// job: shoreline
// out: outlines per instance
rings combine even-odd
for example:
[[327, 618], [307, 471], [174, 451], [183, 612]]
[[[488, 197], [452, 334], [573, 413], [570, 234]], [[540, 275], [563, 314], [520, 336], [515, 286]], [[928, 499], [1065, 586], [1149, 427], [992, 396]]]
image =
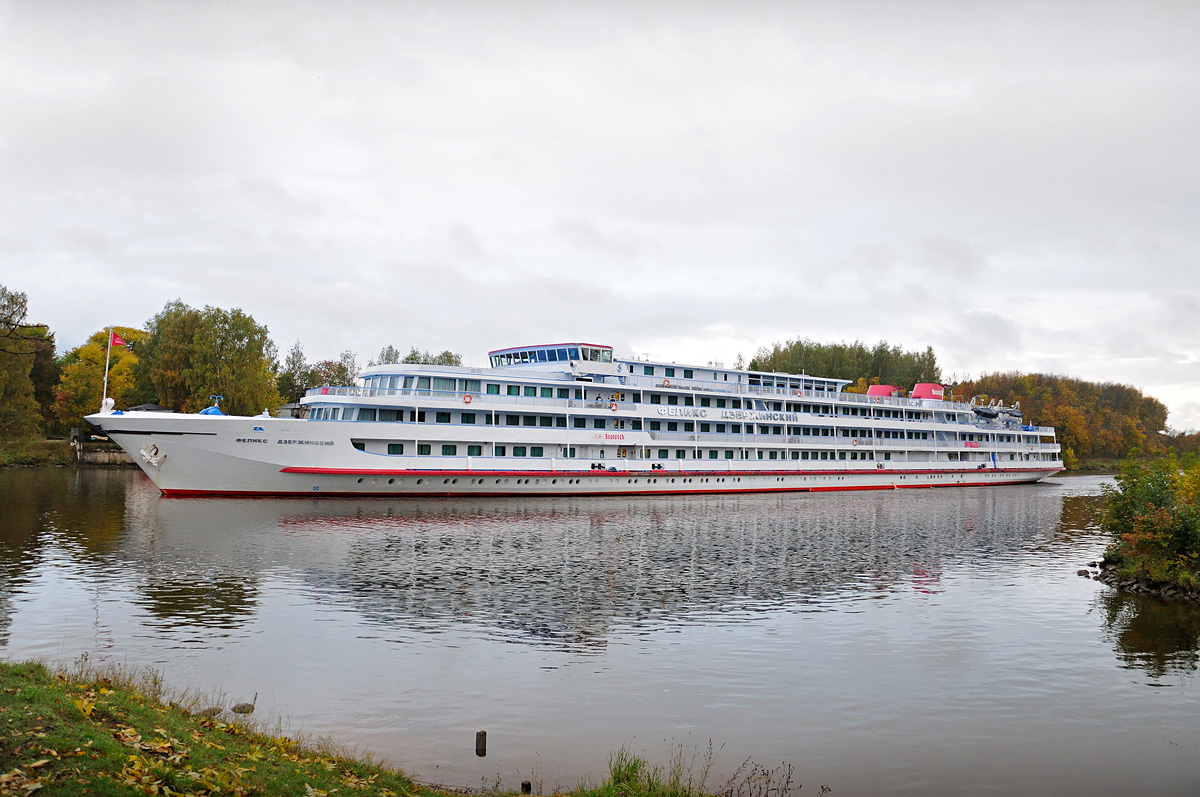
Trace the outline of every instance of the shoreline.
[[[203, 795], [244, 794], [300, 795], [362, 794], [383, 797], [443, 797], [478, 794], [497, 796], [547, 794], [574, 797], [729, 797], [736, 794], [773, 794], [784, 797], [801, 788], [787, 763], [770, 770], [747, 759], [730, 780], [713, 791], [704, 785], [714, 758], [711, 740], [704, 758], [699, 751], [691, 762], [701, 764], [698, 773], [681, 758], [668, 767], [652, 764], [625, 745], [610, 754], [608, 775], [601, 784], [583, 780], [576, 787], [545, 792], [543, 782], [523, 779], [518, 789], [502, 789], [500, 782], [479, 789], [421, 782], [369, 752], [348, 747], [327, 736], [294, 738], [282, 733], [277, 718], [252, 719], [257, 698], [234, 704], [222, 693], [173, 692], [155, 670], [110, 665], [95, 667], [84, 654], [69, 667], [36, 660], [17, 662], [0, 659], [0, 735], [9, 743], [0, 748], [0, 794], [29, 794], [44, 788], [51, 794], [82, 795], [134, 792]], [[832, 790], [821, 785], [821, 795]]]

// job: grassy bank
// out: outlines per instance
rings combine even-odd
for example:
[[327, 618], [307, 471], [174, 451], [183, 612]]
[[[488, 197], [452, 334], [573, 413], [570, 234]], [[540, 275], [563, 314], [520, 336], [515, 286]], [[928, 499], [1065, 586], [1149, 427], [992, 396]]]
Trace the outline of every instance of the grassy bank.
[[0, 672], [0, 794], [26, 795], [40, 789], [55, 795], [133, 795], [137, 794], [226, 795], [320, 795], [337, 794], [390, 795], [436, 795], [444, 793], [418, 785], [396, 770], [342, 754], [322, 745], [302, 745], [286, 737], [263, 733], [226, 715], [212, 717], [191, 713], [195, 706], [162, 703], [162, 682], [152, 673], [133, 675], [116, 670], [103, 675], [81, 669], [73, 673], [55, 673], [38, 663], [1, 664]]
[[[70, 670], [55, 671], [39, 663], [0, 663], [0, 795], [52, 794], [57, 795], [295, 795], [305, 797], [354, 794], [387, 797], [448, 797], [451, 792], [417, 783], [400, 771], [348, 753], [331, 742], [303, 743], [271, 732], [238, 714], [206, 715], [204, 701], [186, 694], [169, 701], [160, 677], [153, 671], [97, 670], [83, 663]], [[747, 761], [724, 787], [714, 794], [703, 789], [712, 761], [712, 748], [687, 760], [681, 746], [666, 767], [653, 766], [624, 747], [612, 756], [609, 775], [601, 784], [584, 784], [566, 794], [577, 797], [780, 797], [798, 789], [789, 766], [769, 770]], [[493, 789], [491, 795], [514, 794]]]
[[75, 463], [75, 452], [66, 440], [12, 440], [0, 442], [0, 467], [29, 466], [56, 466], [71, 465]]
[[1115, 565], [1119, 577], [1160, 585], [1170, 585], [1189, 592], [1200, 591], [1200, 462], [1181, 463], [1173, 457], [1154, 461], [1129, 461], [1123, 464], [1114, 487], [1106, 487], [1102, 526], [1115, 537], [1105, 555], [1106, 564]]

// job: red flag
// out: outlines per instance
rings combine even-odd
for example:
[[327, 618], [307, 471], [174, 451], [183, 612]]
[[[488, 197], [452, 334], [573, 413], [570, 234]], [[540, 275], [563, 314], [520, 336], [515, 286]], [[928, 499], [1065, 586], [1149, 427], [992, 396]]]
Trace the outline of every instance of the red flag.
[[122, 346], [126, 346], [127, 344], [124, 338], [114, 331], [112, 335], [111, 341], [112, 345]]

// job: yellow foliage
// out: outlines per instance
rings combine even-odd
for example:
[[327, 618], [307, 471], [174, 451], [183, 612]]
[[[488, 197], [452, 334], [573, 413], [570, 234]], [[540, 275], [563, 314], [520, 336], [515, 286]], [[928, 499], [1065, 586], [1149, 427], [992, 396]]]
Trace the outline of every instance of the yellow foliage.
[[[103, 390], [108, 331], [102, 330], [95, 333], [82, 345], [68, 353], [56, 393], [56, 414], [65, 426], [82, 425], [84, 415], [94, 413], [100, 409]], [[134, 368], [139, 358], [129, 346], [112, 346], [108, 375], [108, 395], [113, 398], [118, 409], [129, 406], [128, 400], [135, 390]], [[146, 334], [141, 330], [128, 327], [115, 327], [114, 331], [130, 343], [136, 344]]]

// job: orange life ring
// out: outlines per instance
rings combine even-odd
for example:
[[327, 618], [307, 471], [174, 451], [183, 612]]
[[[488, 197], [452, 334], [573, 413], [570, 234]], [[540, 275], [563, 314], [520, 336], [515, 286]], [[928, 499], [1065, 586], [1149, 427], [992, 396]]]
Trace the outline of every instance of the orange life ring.
[[852, 445], [856, 446], [859, 445], [859, 440], [856, 438], [852, 440]]
[[662, 387], [670, 387], [670, 383], [669, 380], [664, 379], [662, 383]]
[[612, 402], [611, 404], [610, 402], [610, 409], [611, 411], [615, 411], [619, 408], [616, 402]]
[[471, 394], [465, 394], [463, 397], [463, 402], [467, 404], [471, 403], [473, 399]]
[[803, 397], [803, 391], [798, 389], [796, 392], [797, 397]]

